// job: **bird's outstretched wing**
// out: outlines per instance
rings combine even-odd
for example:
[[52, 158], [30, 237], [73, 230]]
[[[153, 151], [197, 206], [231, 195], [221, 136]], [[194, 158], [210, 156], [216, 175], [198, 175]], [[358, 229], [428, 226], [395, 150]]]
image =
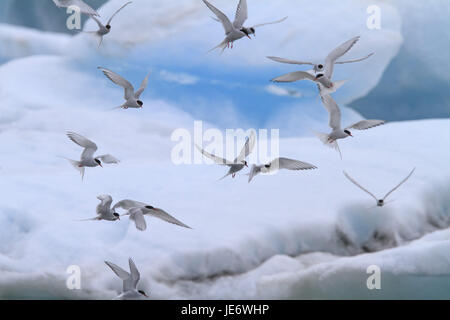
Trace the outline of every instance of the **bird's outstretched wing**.
[[211, 4], [206, 0], [203, 0], [203, 1], [210, 10], [215, 14], [222, 24], [225, 30], [225, 33], [228, 34], [228, 33], [233, 31], [234, 28], [231, 22], [225, 14]]
[[356, 123], [346, 128], [348, 129], [365, 130], [379, 126], [384, 124], [387, 122], [384, 120], [380, 120], [371, 119], [367, 120], [363, 120]]
[[113, 263], [105, 260], [105, 264], [109, 266], [112, 270], [119, 278], [123, 280], [123, 291], [125, 292], [134, 289], [133, 285], [133, 281], [131, 275], [131, 274], [124, 270], [120, 267]]
[[289, 73], [275, 78], [270, 81], [275, 82], [293, 82], [301, 80], [307, 80], [314, 81], [315, 77], [309, 73], [304, 71], [298, 71], [290, 73]]
[[84, 148], [83, 153], [82, 151], [81, 159], [90, 158], [92, 158], [94, 154], [97, 150], [97, 145], [92, 141], [88, 139], [81, 135], [74, 132], [68, 132], [67, 135], [69, 139], [80, 146]]
[[243, 161], [253, 152], [254, 147], [256, 143], [256, 135], [254, 131], [251, 131], [249, 138], [248, 136], [245, 143], [240, 153], [236, 159], [233, 161], [236, 163]]
[[97, 207], [97, 212], [102, 209], [106, 207], [106, 208], [110, 208], [113, 198], [109, 195], [100, 195], [97, 197], [101, 202]]
[[108, 19], [107, 25], [111, 25], [110, 24], [112, 20], [118, 12], [119, 12], [128, 5], [132, 3], [132, 1], [130, 1], [125, 4], [114, 13], [109, 20]]
[[229, 162], [229, 161], [223, 158], [218, 157], [202, 149], [197, 145], [195, 145], [198, 150], [205, 156], [209, 158], [219, 165], [230, 165], [234, 164], [233, 162]]
[[131, 281], [132, 279], [132, 285], [134, 289], [136, 288], [138, 283], [140, 279], [140, 274], [134, 262], [131, 258], [129, 258], [129, 262]]
[[355, 180], [348, 174], [344, 171], [343, 172], [344, 174], [347, 179], [359, 188], [370, 195], [371, 196], [378, 202], [378, 200], [376, 196], [374, 195], [369, 191], [365, 188], [363, 187]]
[[385, 200], [386, 200], [389, 195], [391, 194], [407, 181], [411, 176], [414, 172], [416, 168], [414, 168], [405, 179], [402, 180], [399, 184], [386, 194], [384, 198], [382, 199]]
[[[104, 27], [102, 23], [97, 17], [93, 16], [90, 17], [97, 23], [97, 24], [99, 28], [103, 28]], [[91, 33], [95, 33], [98, 31], [93, 31], [95, 32], [91, 32]]]
[[140, 88], [136, 91], [135, 96], [136, 99], [139, 99], [141, 95], [147, 87], [150, 74], [148, 74], [144, 79], [141, 84]]
[[334, 67], [335, 62], [352, 48], [355, 43], [360, 39], [360, 36], [357, 36], [353, 38], [340, 45], [332, 51], [330, 53], [327, 57], [325, 61], [325, 76], [330, 79], [332, 78]]
[[310, 65], [314, 66], [315, 64], [311, 62], [308, 62], [293, 60], [277, 57], [269, 56], [267, 58], [280, 63], [291, 64], [302, 65], [307, 64], [305, 65]]
[[336, 64], [342, 64], [353, 63], [363, 61], [367, 59], [373, 55], [375, 54], [373, 53], [371, 53], [365, 57], [358, 59], [344, 61], [340, 61], [334, 63]]
[[96, 158], [100, 159], [103, 163], [110, 164], [116, 164], [120, 162], [120, 160], [119, 160], [113, 156], [109, 154], [105, 155], [103, 155], [96, 157]]
[[147, 204], [132, 200], [127, 199], [120, 201], [115, 204], [112, 209], [114, 211], [118, 208], [124, 209], [125, 210], [129, 210], [133, 208], [141, 208], [147, 206]]
[[332, 95], [321, 95], [321, 99], [326, 109], [329, 113], [329, 126], [334, 130], [339, 130], [341, 127], [341, 112], [339, 107], [335, 101], [331, 96]]
[[172, 216], [163, 210], [162, 209], [146, 206], [143, 210], [144, 214], [152, 216], [160, 219], [169, 223], [173, 224], [190, 229], [193, 229]]
[[143, 214], [143, 209], [141, 208], [133, 208], [128, 211], [128, 215], [130, 216], [130, 220], [134, 221], [136, 228], [137, 229], [141, 231], [145, 231], [147, 226], [146, 223], [145, 218]]
[[121, 86], [124, 90], [125, 91], [124, 98], [126, 100], [128, 100], [134, 97], [134, 88], [131, 83], [121, 76], [114, 72], [105, 68], [99, 67], [98, 67], [104, 74], [110, 80], [117, 85]]
[[279, 170], [283, 169], [292, 170], [306, 170], [317, 169], [317, 167], [311, 164], [304, 162], [287, 158], [286, 158], [281, 157], [274, 160], [270, 163], [270, 170]]
[[249, 183], [251, 182], [253, 178], [261, 172], [261, 166], [253, 165], [252, 166], [250, 172], [248, 175], [249, 175], [248, 182]]
[[80, 12], [86, 14], [93, 16], [99, 16], [99, 14], [91, 7], [81, 0], [53, 0], [53, 1], [57, 7], [66, 7], [75, 6], [79, 8], [80, 8]]
[[283, 18], [275, 21], [264, 23], [258, 24], [251, 27], [255, 28], [258, 28], [262, 26], [276, 24], [280, 23], [286, 20], [288, 18], [287, 16]]
[[234, 19], [233, 25], [236, 29], [240, 29], [242, 28], [244, 23], [248, 18], [248, 14], [247, 1], [245, 0], [240, 0], [240, 1], [237, 8], [235, 16], [235, 21]]

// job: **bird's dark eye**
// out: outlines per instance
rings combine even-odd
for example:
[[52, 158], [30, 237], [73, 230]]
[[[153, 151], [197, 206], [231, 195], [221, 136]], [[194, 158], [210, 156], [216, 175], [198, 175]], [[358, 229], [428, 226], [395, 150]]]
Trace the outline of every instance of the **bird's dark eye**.
[[139, 106], [142, 106], [143, 104], [143, 102], [139, 100], [137, 102]]
[[111, 29], [111, 26], [109, 25], [106, 26], [107, 29]]
[[344, 130], [345, 133], [349, 135], [350, 135], [350, 131], [348, 130]]
[[101, 163], [102, 162], [98, 159], [95, 159], [95, 162], [100, 165]]
[[116, 217], [117, 217], [121, 216], [117, 213], [114, 213], [112, 214]]
[[153, 210], [155, 208], [152, 206], [146, 206], [147, 209]]
[[323, 74], [319, 74], [315, 77], [318, 78], [320, 78], [324, 76]]
[[319, 64], [318, 67], [319, 69], [323, 69], [323, 65], [321, 64]]
[[269, 165], [265, 165], [265, 168], [268, 168], [266, 169], [270, 168], [270, 163]]

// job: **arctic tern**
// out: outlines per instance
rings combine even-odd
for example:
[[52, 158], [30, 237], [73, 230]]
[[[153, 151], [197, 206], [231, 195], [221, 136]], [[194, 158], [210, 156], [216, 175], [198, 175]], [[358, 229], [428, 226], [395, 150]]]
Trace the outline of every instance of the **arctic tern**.
[[275, 158], [272, 162], [264, 165], [253, 165], [250, 171], [249, 176], [248, 182], [250, 183], [253, 178], [257, 175], [261, 173], [266, 174], [273, 173], [277, 171], [282, 169], [293, 170], [306, 170], [317, 169], [317, 167], [308, 163], [286, 158]]
[[123, 282], [123, 288], [121, 294], [114, 299], [116, 300], [126, 300], [141, 299], [144, 297], [148, 298], [148, 296], [144, 291], [136, 289], [139, 281], [140, 281], [140, 274], [135, 264], [131, 258], [129, 258], [129, 264], [130, 272], [125, 271], [120, 267], [109, 261], [105, 261], [105, 264], [109, 266], [112, 270]]
[[94, 153], [96, 152], [98, 148], [96, 144], [92, 141], [86, 138], [79, 134], [72, 132], [68, 132], [67, 135], [71, 141], [84, 148], [84, 149], [81, 155], [80, 161], [71, 160], [66, 158], [80, 173], [83, 180], [86, 167], [96, 167], [98, 166], [103, 167], [101, 162], [108, 164], [116, 164], [120, 162], [118, 159], [109, 154], [94, 157]]
[[223, 158], [218, 157], [202, 149], [197, 145], [195, 145], [198, 150], [205, 156], [213, 160], [216, 164], [221, 165], [227, 166], [230, 168], [227, 174], [219, 180], [224, 179], [230, 175], [234, 178], [237, 172], [241, 171], [244, 167], [248, 167], [248, 163], [247, 163], [246, 159], [252, 152], [256, 142], [256, 137], [254, 132], [252, 131], [249, 137], [247, 137], [245, 144], [237, 158], [231, 162]]
[[382, 207], [387, 203], [386, 200], [390, 195], [408, 180], [414, 172], [415, 168], [408, 174], [408, 176], [404, 179], [396, 186], [386, 194], [383, 198], [379, 199], [369, 191], [365, 188], [363, 187], [347, 173], [345, 171], [343, 172], [346, 178], [351, 182], [362, 190], [367, 193], [375, 199], [377, 208], [378, 207]]
[[207, 7], [216, 15], [217, 19], [213, 18], [217, 21], [221, 22], [224, 28], [226, 36], [222, 43], [210, 50], [212, 51], [218, 48], [222, 48], [222, 53], [231, 43], [231, 48], [233, 48], [233, 42], [242, 38], [246, 36], [251, 39], [250, 35], [255, 35], [256, 28], [266, 25], [279, 23], [287, 19], [287, 16], [279, 20], [271, 22], [259, 24], [248, 28], [243, 26], [248, 17], [247, 0], [240, 0], [236, 12], [233, 24], [226, 15], [207, 1], [208, 0], [203, 0]]

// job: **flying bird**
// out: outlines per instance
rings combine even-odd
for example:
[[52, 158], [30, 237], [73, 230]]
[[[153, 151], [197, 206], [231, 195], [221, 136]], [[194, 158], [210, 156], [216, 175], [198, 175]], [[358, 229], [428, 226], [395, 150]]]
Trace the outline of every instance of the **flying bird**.
[[344, 139], [349, 137], [353, 137], [352, 132], [351, 134], [350, 129], [361, 130], [365, 130], [379, 126], [385, 124], [386, 120], [363, 120], [349, 126], [343, 129], [341, 127], [341, 112], [339, 107], [330, 94], [324, 96], [320, 96], [322, 101], [329, 114], [329, 125], [332, 129], [332, 132], [329, 134], [315, 132], [316, 136], [326, 145], [339, 151], [341, 158], [343, 158], [338, 145], [337, 140]]
[[287, 64], [306, 65], [312, 65], [314, 70], [306, 71], [299, 71], [286, 74], [273, 79], [272, 82], [293, 82], [301, 80], [309, 80], [318, 84], [320, 90], [324, 90], [323, 95], [335, 92], [345, 81], [332, 82], [332, 78], [335, 64], [342, 64], [358, 62], [366, 59], [373, 55], [372, 53], [360, 59], [341, 61], [336, 61], [349, 51], [360, 38], [358, 35], [342, 44], [329, 53], [325, 60], [325, 63], [317, 63], [293, 60], [270, 56], [268, 58], [274, 61]]
[[102, 202], [97, 205], [96, 211], [97, 215], [96, 217], [91, 219], [81, 220], [82, 221], [99, 221], [103, 220], [108, 221], [113, 221], [120, 220], [120, 215], [113, 210], [111, 209], [112, 197], [108, 195], [101, 195], [96, 198]]
[[364, 191], [374, 198], [376, 202], [376, 206], [381, 207], [382, 207], [387, 203], [386, 200], [390, 195], [408, 180], [414, 172], [416, 168], [414, 168], [405, 179], [404, 179], [396, 186], [383, 197], [384, 198], [379, 199], [369, 191], [365, 188], [363, 187], [347, 173], [345, 171], [343, 172], [346, 178], [351, 182], [362, 190]]
[[190, 227], [175, 218], [163, 210], [149, 205], [144, 203], [132, 200], [122, 200], [115, 204], [112, 209], [115, 212], [119, 208], [128, 211], [121, 216], [130, 216], [130, 220], [134, 221], [135, 225], [138, 230], [142, 231], [146, 230], [147, 226], [145, 219], [145, 216], [148, 216], [157, 218], [172, 224], [191, 229]]
[[308, 163], [286, 158], [278, 158], [267, 164], [263, 165], [253, 165], [250, 171], [249, 176], [248, 182], [250, 183], [253, 178], [260, 173], [267, 174], [273, 173], [277, 171], [282, 169], [293, 170], [306, 170], [317, 169], [317, 167]]
[[231, 162], [223, 158], [218, 157], [210, 153], [209, 153], [202, 149], [197, 145], [195, 145], [198, 150], [205, 156], [213, 160], [216, 164], [221, 165], [227, 166], [230, 168], [227, 174], [219, 180], [223, 180], [230, 175], [235, 178], [237, 172], [241, 171], [244, 167], [248, 167], [247, 161], [245, 160], [252, 152], [256, 142], [256, 137], [254, 132], [252, 131], [249, 137], [247, 137], [245, 144], [237, 158], [236, 158]]
[[109, 33], [110, 33], [111, 29], [111, 22], [113, 18], [114, 18], [116, 14], [128, 5], [132, 3], [132, 1], [125, 3], [120, 9], [119, 9], [115, 12], [107, 22], [104, 26], [101, 21], [97, 18], [95, 16], [91, 16], [91, 17], [97, 24], [99, 28], [97, 31], [89, 31], [86, 33], [92, 33], [100, 37], [99, 44], [99, 48], [103, 41], [103, 37]]
[[246, 36], [251, 39], [250, 35], [252, 34], [256, 36], [255, 32], [257, 28], [266, 25], [279, 23], [287, 19], [287, 16], [279, 20], [271, 22], [256, 25], [248, 28], [243, 26], [248, 17], [247, 0], [240, 0], [238, 5], [233, 23], [229, 19], [225, 14], [211, 4], [207, 0], [203, 0], [207, 7], [216, 15], [217, 19], [213, 18], [217, 21], [221, 22], [224, 28], [226, 37], [219, 45], [210, 50], [211, 51], [220, 48], [224, 51], [227, 46], [233, 48], [233, 42], [242, 38]]
[[69, 7], [74, 6], [79, 8], [81, 13], [93, 16], [100, 16], [97, 12], [97, 11], [92, 8], [83, 1], [81, 0], [53, 0], [53, 1], [57, 7], [61, 8], [62, 7], [68, 8]]
[[143, 81], [139, 89], [135, 93], [135, 90], [131, 83], [125, 79], [121, 76], [114, 72], [105, 68], [98, 67], [104, 74], [104, 75], [114, 83], [124, 88], [124, 98], [126, 102], [122, 105], [116, 108], [128, 109], [129, 108], [143, 108], [143, 101], [139, 100], [141, 95], [147, 87], [148, 83], [149, 73]]
[[140, 279], [140, 274], [135, 264], [131, 258], [129, 258], [129, 264], [130, 272], [125, 271], [120, 267], [111, 262], [105, 261], [105, 264], [109, 266], [112, 270], [123, 282], [123, 288], [121, 294], [114, 299], [116, 300], [128, 300], [139, 299], [143, 297], [149, 298], [148, 296], [144, 291], [136, 289]]
[[103, 167], [101, 162], [108, 164], [116, 164], [120, 162], [120, 161], [111, 155], [108, 154], [94, 157], [94, 153], [99, 149], [95, 143], [79, 134], [72, 132], [68, 132], [67, 135], [71, 141], [84, 148], [84, 149], [81, 155], [80, 161], [71, 160], [66, 158], [80, 173], [83, 180], [86, 167], [96, 167], [98, 166]]

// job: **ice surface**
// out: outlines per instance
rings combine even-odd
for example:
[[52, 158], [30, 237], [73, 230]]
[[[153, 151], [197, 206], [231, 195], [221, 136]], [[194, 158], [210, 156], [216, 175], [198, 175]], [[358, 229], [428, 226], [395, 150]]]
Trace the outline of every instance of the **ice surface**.
[[[446, 229], [449, 224], [449, 173], [447, 169], [449, 150], [448, 119], [393, 123], [364, 132], [357, 132], [355, 138], [340, 142], [344, 158], [307, 135], [281, 139], [280, 154], [318, 165], [319, 170], [307, 172], [284, 172], [271, 176], [258, 176], [248, 185], [246, 176], [216, 182], [226, 172], [219, 166], [172, 164], [170, 156], [174, 143], [169, 139], [176, 128], [192, 129], [195, 117], [184, 111], [182, 102], [162, 100], [154, 88], [154, 72], [144, 96], [144, 110], [109, 110], [122, 102], [123, 92], [96, 70], [97, 65], [115, 66], [114, 70], [130, 78], [136, 85], [147, 75], [148, 60], [166, 67], [164, 59], [182, 62], [181, 55], [193, 65], [238, 70], [244, 64], [263, 69], [265, 53], [274, 47], [271, 43], [256, 40], [254, 46], [241, 40], [233, 54], [206, 57], [198, 54], [221, 40], [223, 32], [200, 1], [166, 1], [164, 6], [152, 8], [153, 1], [136, 1], [115, 19], [117, 28], [105, 41], [105, 48], [97, 52], [94, 38], [84, 34], [73, 37], [40, 34], [42, 46], [34, 46], [35, 35], [27, 36], [29, 31], [12, 29], [25, 37], [32, 50], [9, 51], [8, 62], [0, 66], [0, 144], [2, 148], [0, 167], [2, 198], [0, 206], [0, 298], [113, 298], [122, 286], [103, 261], [108, 260], [123, 266], [131, 255], [142, 273], [141, 286], [155, 298], [330, 298], [345, 297], [374, 298], [438, 296], [449, 282], [447, 277], [449, 234]], [[385, 67], [396, 53], [402, 41], [395, 8], [384, 4], [391, 25], [377, 35], [362, 34], [361, 45], [351, 54], [362, 55], [372, 48], [377, 51], [375, 63], [366, 69], [351, 67], [340, 76], [362, 69], [352, 79], [361, 86], [343, 93], [340, 98], [345, 102], [365, 93], [376, 84]], [[338, 43], [354, 35], [366, 22], [345, 19], [345, 23], [315, 24], [314, 34], [297, 27], [286, 39], [279, 39], [276, 28], [260, 30], [279, 47], [272, 54], [294, 58], [300, 46], [306, 59], [329, 50], [329, 43]], [[126, 219], [116, 222], [81, 222], [76, 220], [94, 217], [98, 194], [111, 194], [116, 201], [127, 198], [143, 201], [164, 209], [194, 229], [189, 231], [157, 220], [148, 220], [148, 231], [140, 232]], [[64, 135], [69, 130], [85, 135], [98, 144], [100, 153], [110, 153], [122, 160], [120, 164], [87, 170], [84, 183], [63, 157], [78, 158], [81, 150]], [[289, 119], [293, 126], [326, 131], [326, 113], [318, 101], [304, 109], [290, 105]], [[368, 209], [374, 201], [345, 179], [342, 173], [344, 169], [377, 194], [383, 195], [414, 167], [418, 168], [410, 180], [393, 195], [394, 202], [383, 208]], [[304, 12], [289, 10], [289, 28], [300, 20], [310, 27], [312, 21], [331, 16], [341, 6], [327, 7], [328, 1], [317, 1]], [[374, 293], [365, 286], [367, 266], [378, 264], [386, 276], [382, 281], [382, 292]], [[69, 291], [65, 285], [69, 265], [79, 265], [82, 271], [82, 291]], [[100, 9], [101, 16], [108, 16], [122, 2], [113, 0]], [[275, 127], [287, 124], [281, 113], [266, 121]], [[256, 11], [251, 21], [258, 22], [274, 18], [263, 11]], [[357, 10], [364, 10], [369, 2], [345, 0]], [[344, 111], [345, 123], [361, 117], [355, 113]], [[234, 5], [219, 0], [217, 4], [232, 13]], [[15, 47], [14, 38], [3, 35], [1, 41]], [[271, 14], [281, 5], [265, 1]], [[209, 38], [191, 31], [212, 29]], [[168, 72], [172, 80], [188, 74], [182, 69], [177, 75]], [[243, 126], [247, 121], [232, 119], [235, 126]], [[216, 101], [206, 101], [206, 105], [217, 107]], [[137, 15], [137, 19], [126, 19], [128, 15]], [[295, 116], [304, 112], [301, 122]], [[152, 9], [140, 10], [138, 4]], [[189, 48], [198, 48], [188, 56]], [[316, 42], [318, 33], [325, 37]], [[180, 12], [170, 13], [175, 6]]]

